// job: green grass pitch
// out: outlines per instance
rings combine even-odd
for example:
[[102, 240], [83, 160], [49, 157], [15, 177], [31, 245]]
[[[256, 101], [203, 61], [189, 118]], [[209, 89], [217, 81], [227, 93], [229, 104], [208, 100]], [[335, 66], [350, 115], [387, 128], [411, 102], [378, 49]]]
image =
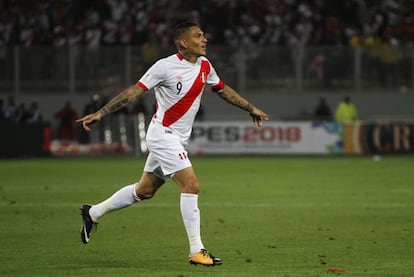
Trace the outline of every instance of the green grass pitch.
[[[105, 216], [101, 220], [88, 245], [83, 245], [80, 240], [79, 231], [81, 220], [79, 208], [82, 203], [96, 203], [106, 198], [122, 186], [135, 182], [143, 169], [144, 159], [127, 157], [67, 158], [0, 160], [0, 276], [89, 276], [171, 276], [175, 277], [210, 276], [349, 276], [414, 276], [414, 156], [385, 156], [378, 162], [368, 156], [360, 157], [271, 157], [240, 156], [236, 157], [193, 157], [192, 161], [202, 186], [199, 202], [201, 212], [202, 238], [208, 250], [223, 260], [223, 265], [216, 267], [191, 266], [187, 261], [188, 243], [179, 210], [179, 190], [172, 181], [167, 182], [154, 198]], [[346, 272], [328, 272], [332, 268]]]

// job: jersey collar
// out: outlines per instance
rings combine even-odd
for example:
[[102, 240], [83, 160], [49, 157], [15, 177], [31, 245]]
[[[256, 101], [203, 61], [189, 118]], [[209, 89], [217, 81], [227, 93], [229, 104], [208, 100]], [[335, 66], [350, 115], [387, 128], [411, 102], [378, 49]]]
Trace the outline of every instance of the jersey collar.
[[182, 61], [184, 58], [182, 54], [178, 52], [177, 54], [176, 54], [179, 60]]
[[189, 65], [194, 65], [192, 66], [199, 64], [200, 64], [201, 56], [198, 57], [196, 62], [194, 63], [192, 63], [185, 59], [183, 55], [181, 53], [177, 52], [176, 55], [180, 62], [183, 62]]

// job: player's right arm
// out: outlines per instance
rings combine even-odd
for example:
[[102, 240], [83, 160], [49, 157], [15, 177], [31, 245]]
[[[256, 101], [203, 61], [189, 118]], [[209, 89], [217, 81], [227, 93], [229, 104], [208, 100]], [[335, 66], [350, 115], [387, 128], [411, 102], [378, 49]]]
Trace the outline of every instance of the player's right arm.
[[118, 110], [122, 108], [135, 101], [138, 97], [144, 93], [144, 89], [140, 86], [135, 84], [125, 89], [112, 99], [105, 105], [99, 110], [94, 113], [85, 116], [76, 120], [76, 122], [81, 122], [83, 127], [86, 131], [90, 131], [89, 125], [100, 120], [108, 114]]

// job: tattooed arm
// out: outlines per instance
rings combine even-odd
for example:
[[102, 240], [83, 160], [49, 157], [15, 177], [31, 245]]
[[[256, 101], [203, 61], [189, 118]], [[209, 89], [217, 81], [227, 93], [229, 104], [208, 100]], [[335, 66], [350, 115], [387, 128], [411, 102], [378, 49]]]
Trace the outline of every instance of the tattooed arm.
[[144, 91], [141, 87], [136, 85], [132, 85], [121, 92], [100, 109], [96, 112], [85, 116], [75, 121], [78, 122], [82, 122], [83, 127], [86, 131], [90, 131], [89, 125], [95, 122], [100, 120], [100, 119], [108, 114], [118, 110], [122, 108], [135, 101], [140, 95], [144, 93]]
[[108, 114], [118, 110], [122, 108], [135, 101], [144, 91], [141, 87], [136, 85], [132, 85], [121, 92], [111, 100], [97, 112], [101, 114], [101, 118]]
[[262, 121], [264, 120], [268, 120], [268, 115], [253, 105], [247, 100], [241, 96], [233, 89], [230, 86], [226, 85], [225, 86], [223, 90], [219, 95], [220, 97], [229, 103], [238, 107], [248, 112], [249, 112], [253, 122], [257, 123], [258, 128], [262, 126]]

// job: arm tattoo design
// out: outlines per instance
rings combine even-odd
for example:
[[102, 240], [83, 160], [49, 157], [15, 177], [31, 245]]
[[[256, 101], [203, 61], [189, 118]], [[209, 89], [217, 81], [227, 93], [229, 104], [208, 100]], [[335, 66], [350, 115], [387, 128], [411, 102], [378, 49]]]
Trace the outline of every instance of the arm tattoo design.
[[219, 94], [220, 97], [229, 103], [241, 108], [242, 109], [247, 111], [250, 112], [253, 110], [253, 105], [251, 104], [245, 99], [238, 94], [238, 93], [228, 86], [226, 86], [223, 91], [223, 92]]
[[102, 117], [108, 114], [118, 110], [126, 106], [130, 103], [136, 100], [137, 95], [135, 90], [136, 86], [134, 85], [124, 90], [116, 96], [109, 102], [103, 107], [98, 111], [101, 113]]

